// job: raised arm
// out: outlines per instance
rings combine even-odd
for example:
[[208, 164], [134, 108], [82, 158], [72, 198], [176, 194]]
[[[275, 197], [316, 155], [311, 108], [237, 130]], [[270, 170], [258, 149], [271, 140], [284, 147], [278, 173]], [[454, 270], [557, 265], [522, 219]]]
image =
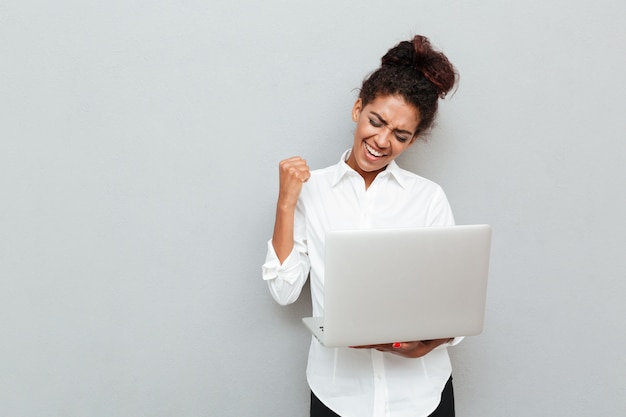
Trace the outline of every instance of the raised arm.
[[296, 156], [281, 161], [279, 165], [279, 193], [276, 210], [276, 215], [272, 241], [273, 248], [281, 264], [282, 264], [292, 251], [294, 246], [294, 221], [296, 205], [304, 182], [308, 180], [310, 176], [310, 170], [304, 159]]
[[279, 167], [280, 181], [275, 223], [273, 236], [268, 245], [267, 259], [263, 265], [263, 278], [268, 284], [270, 292], [275, 300], [282, 305], [290, 304], [298, 298], [302, 288], [307, 279], [310, 267], [310, 263], [306, 249], [302, 243], [296, 245], [294, 237], [297, 203], [303, 184], [310, 178], [310, 172], [305, 160], [299, 157], [292, 157], [280, 162]]

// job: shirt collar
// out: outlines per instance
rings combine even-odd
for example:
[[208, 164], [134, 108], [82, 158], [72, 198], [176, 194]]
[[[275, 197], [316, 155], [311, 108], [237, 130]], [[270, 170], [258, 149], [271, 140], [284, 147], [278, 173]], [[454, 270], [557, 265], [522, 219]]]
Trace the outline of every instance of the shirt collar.
[[[343, 153], [339, 162], [333, 179], [332, 186], [336, 186], [342, 179], [348, 175], [353, 175], [350, 173], [359, 174], [349, 166], [348, 166], [346, 162], [350, 154], [351, 150], [349, 149]], [[390, 176], [403, 188], [405, 188], [406, 182], [401, 169], [394, 160], [390, 162], [385, 170], [378, 175]]]

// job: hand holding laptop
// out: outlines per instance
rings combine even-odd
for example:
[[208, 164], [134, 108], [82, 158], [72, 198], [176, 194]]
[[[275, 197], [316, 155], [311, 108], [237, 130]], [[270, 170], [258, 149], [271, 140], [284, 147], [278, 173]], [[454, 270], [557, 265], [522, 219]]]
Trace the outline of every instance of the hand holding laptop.
[[387, 352], [409, 358], [418, 358], [427, 354], [437, 347], [452, 340], [452, 338], [445, 338], [441, 339], [407, 342], [398, 342], [386, 344], [382, 344], [358, 346], [351, 347], [355, 349], [375, 349], [382, 352]]

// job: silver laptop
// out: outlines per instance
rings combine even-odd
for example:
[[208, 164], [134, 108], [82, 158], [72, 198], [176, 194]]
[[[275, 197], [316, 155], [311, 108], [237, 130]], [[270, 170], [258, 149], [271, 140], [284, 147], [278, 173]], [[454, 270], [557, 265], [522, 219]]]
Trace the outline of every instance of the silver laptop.
[[319, 341], [326, 347], [340, 347], [411, 341], [474, 335], [482, 332], [484, 318], [491, 238], [491, 227], [487, 225], [463, 225], [463, 226], [429, 227], [406, 229], [378, 229], [329, 232], [326, 237], [325, 252], [324, 317], [309, 317], [302, 319]]

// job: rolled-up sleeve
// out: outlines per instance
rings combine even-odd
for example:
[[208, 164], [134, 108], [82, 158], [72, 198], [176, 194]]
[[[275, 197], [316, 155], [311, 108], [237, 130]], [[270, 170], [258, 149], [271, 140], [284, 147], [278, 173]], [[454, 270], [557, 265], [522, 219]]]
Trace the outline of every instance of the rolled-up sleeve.
[[267, 254], [265, 262], [262, 266], [262, 278], [267, 282], [271, 294], [278, 304], [285, 305], [290, 304], [297, 300], [309, 274], [310, 266], [309, 257], [297, 249], [299, 245], [295, 245], [292, 251], [282, 264], [280, 262], [274, 250], [271, 239], [268, 243]]

